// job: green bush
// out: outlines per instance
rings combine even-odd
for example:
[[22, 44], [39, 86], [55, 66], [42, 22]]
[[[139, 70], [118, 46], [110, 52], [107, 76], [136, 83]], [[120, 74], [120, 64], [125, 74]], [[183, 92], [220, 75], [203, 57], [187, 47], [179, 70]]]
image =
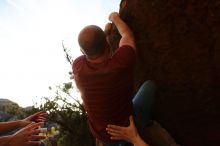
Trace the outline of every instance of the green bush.
[[[66, 83], [61, 86], [57, 86], [55, 89], [55, 93], [54, 97], [44, 97], [40, 106], [40, 110], [46, 111], [48, 114], [47, 118], [47, 122], [54, 123], [56, 123], [59, 127], [60, 134], [58, 140], [58, 146], [91, 146], [95, 145], [95, 141], [90, 132], [87, 121], [86, 113], [80, 101], [71, 96], [71, 91], [69, 91], [74, 89], [71, 82], [70, 83]], [[71, 99], [74, 101], [72, 102], [71, 102], [67, 99]], [[52, 90], [51, 86], [50, 89]]]

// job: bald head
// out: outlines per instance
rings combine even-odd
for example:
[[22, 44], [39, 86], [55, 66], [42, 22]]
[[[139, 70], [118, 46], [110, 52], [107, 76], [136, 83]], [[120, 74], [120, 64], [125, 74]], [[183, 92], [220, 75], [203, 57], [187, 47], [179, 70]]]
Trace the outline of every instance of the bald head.
[[79, 32], [78, 40], [80, 47], [83, 52], [87, 57], [92, 58], [101, 55], [103, 52], [104, 54], [106, 40], [106, 36], [104, 32], [100, 27], [93, 25], [89, 25], [82, 29], [80, 33]]

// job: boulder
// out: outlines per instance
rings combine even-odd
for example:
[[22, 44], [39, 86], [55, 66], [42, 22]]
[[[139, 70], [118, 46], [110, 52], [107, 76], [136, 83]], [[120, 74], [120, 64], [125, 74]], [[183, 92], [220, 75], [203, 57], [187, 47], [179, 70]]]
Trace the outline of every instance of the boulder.
[[[120, 6], [120, 15], [124, 21], [128, 24], [134, 33], [136, 39], [138, 52], [137, 66], [135, 71], [136, 89], [146, 80], [155, 80], [159, 88], [159, 95], [156, 110], [156, 119], [175, 139], [178, 143], [184, 146], [220, 146], [220, 0], [122, 0]], [[117, 48], [117, 43], [120, 38], [115, 28], [113, 28], [110, 39], [112, 43], [113, 48]]]

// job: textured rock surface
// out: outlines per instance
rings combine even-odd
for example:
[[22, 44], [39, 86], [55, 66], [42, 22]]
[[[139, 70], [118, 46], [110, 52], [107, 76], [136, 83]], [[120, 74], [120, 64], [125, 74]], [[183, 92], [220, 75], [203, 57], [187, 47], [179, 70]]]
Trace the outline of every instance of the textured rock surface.
[[[137, 61], [136, 78], [137, 87], [145, 80], [152, 79], [156, 81], [160, 90], [160, 95], [158, 99], [156, 119], [168, 130], [178, 143], [184, 146], [215, 146], [220, 145], [220, 56], [220, 0], [122, 0], [120, 11], [120, 15], [129, 25], [136, 36], [139, 58]], [[118, 38], [117, 32], [113, 31], [111, 37]]]

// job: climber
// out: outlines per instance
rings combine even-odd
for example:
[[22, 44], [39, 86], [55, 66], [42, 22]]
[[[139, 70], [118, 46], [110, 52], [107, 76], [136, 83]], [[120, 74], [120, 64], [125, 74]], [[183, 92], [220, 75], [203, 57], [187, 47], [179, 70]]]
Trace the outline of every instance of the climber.
[[[134, 97], [134, 86], [133, 73], [136, 57], [136, 46], [134, 36], [131, 30], [126, 23], [122, 20], [117, 12], [110, 13], [109, 19], [112, 23], [107, 24], [104, 31], [99, 27], [95, 25], [90, 25], [83, 28], [79, 34], [78, 39], [79, 45], [83, 54], [83, 55], [74, 60], [72, 68], [74, 77], [77, 87], [81, 93], [84, 109], [86, 110], [91, 131], [94, 136], [106, 146], [114, 146], [127, 145], [127, 142], [120, 140], [112, 140], [106, 130], [107, 125], [110, 124], [125, 126], [129, 126], [129, 116], [134, 115], [135, 122], [138, 131], [141, 131], [147, 122], [151, 120], [151, 113], [154, 101], [156, 88], [153, 81], [146, 81], [141, 87]], [[119, 48], [112, 52], [107, 35], [110, 31], [114, 23], [121, 36], [119, 44]]]
[[2, 134], [6, 132], [10, 132], [11, 131], [19, 129], [17, 128], [22, 128], [13, 134], [12, 135], [0, 136], [0, 145], [3, 146], [40, 146], [41, 144], [41, 140], [45, 139], [45, 136], [43, 136], [37, 135], [42, 131], [38, 128], [41, 127], [43, 123], [45, 120], [45, 113], [43, 112], [38, 112], [22, 120], [13, 121], [7, 122], [0, 122], [0, 134]]

